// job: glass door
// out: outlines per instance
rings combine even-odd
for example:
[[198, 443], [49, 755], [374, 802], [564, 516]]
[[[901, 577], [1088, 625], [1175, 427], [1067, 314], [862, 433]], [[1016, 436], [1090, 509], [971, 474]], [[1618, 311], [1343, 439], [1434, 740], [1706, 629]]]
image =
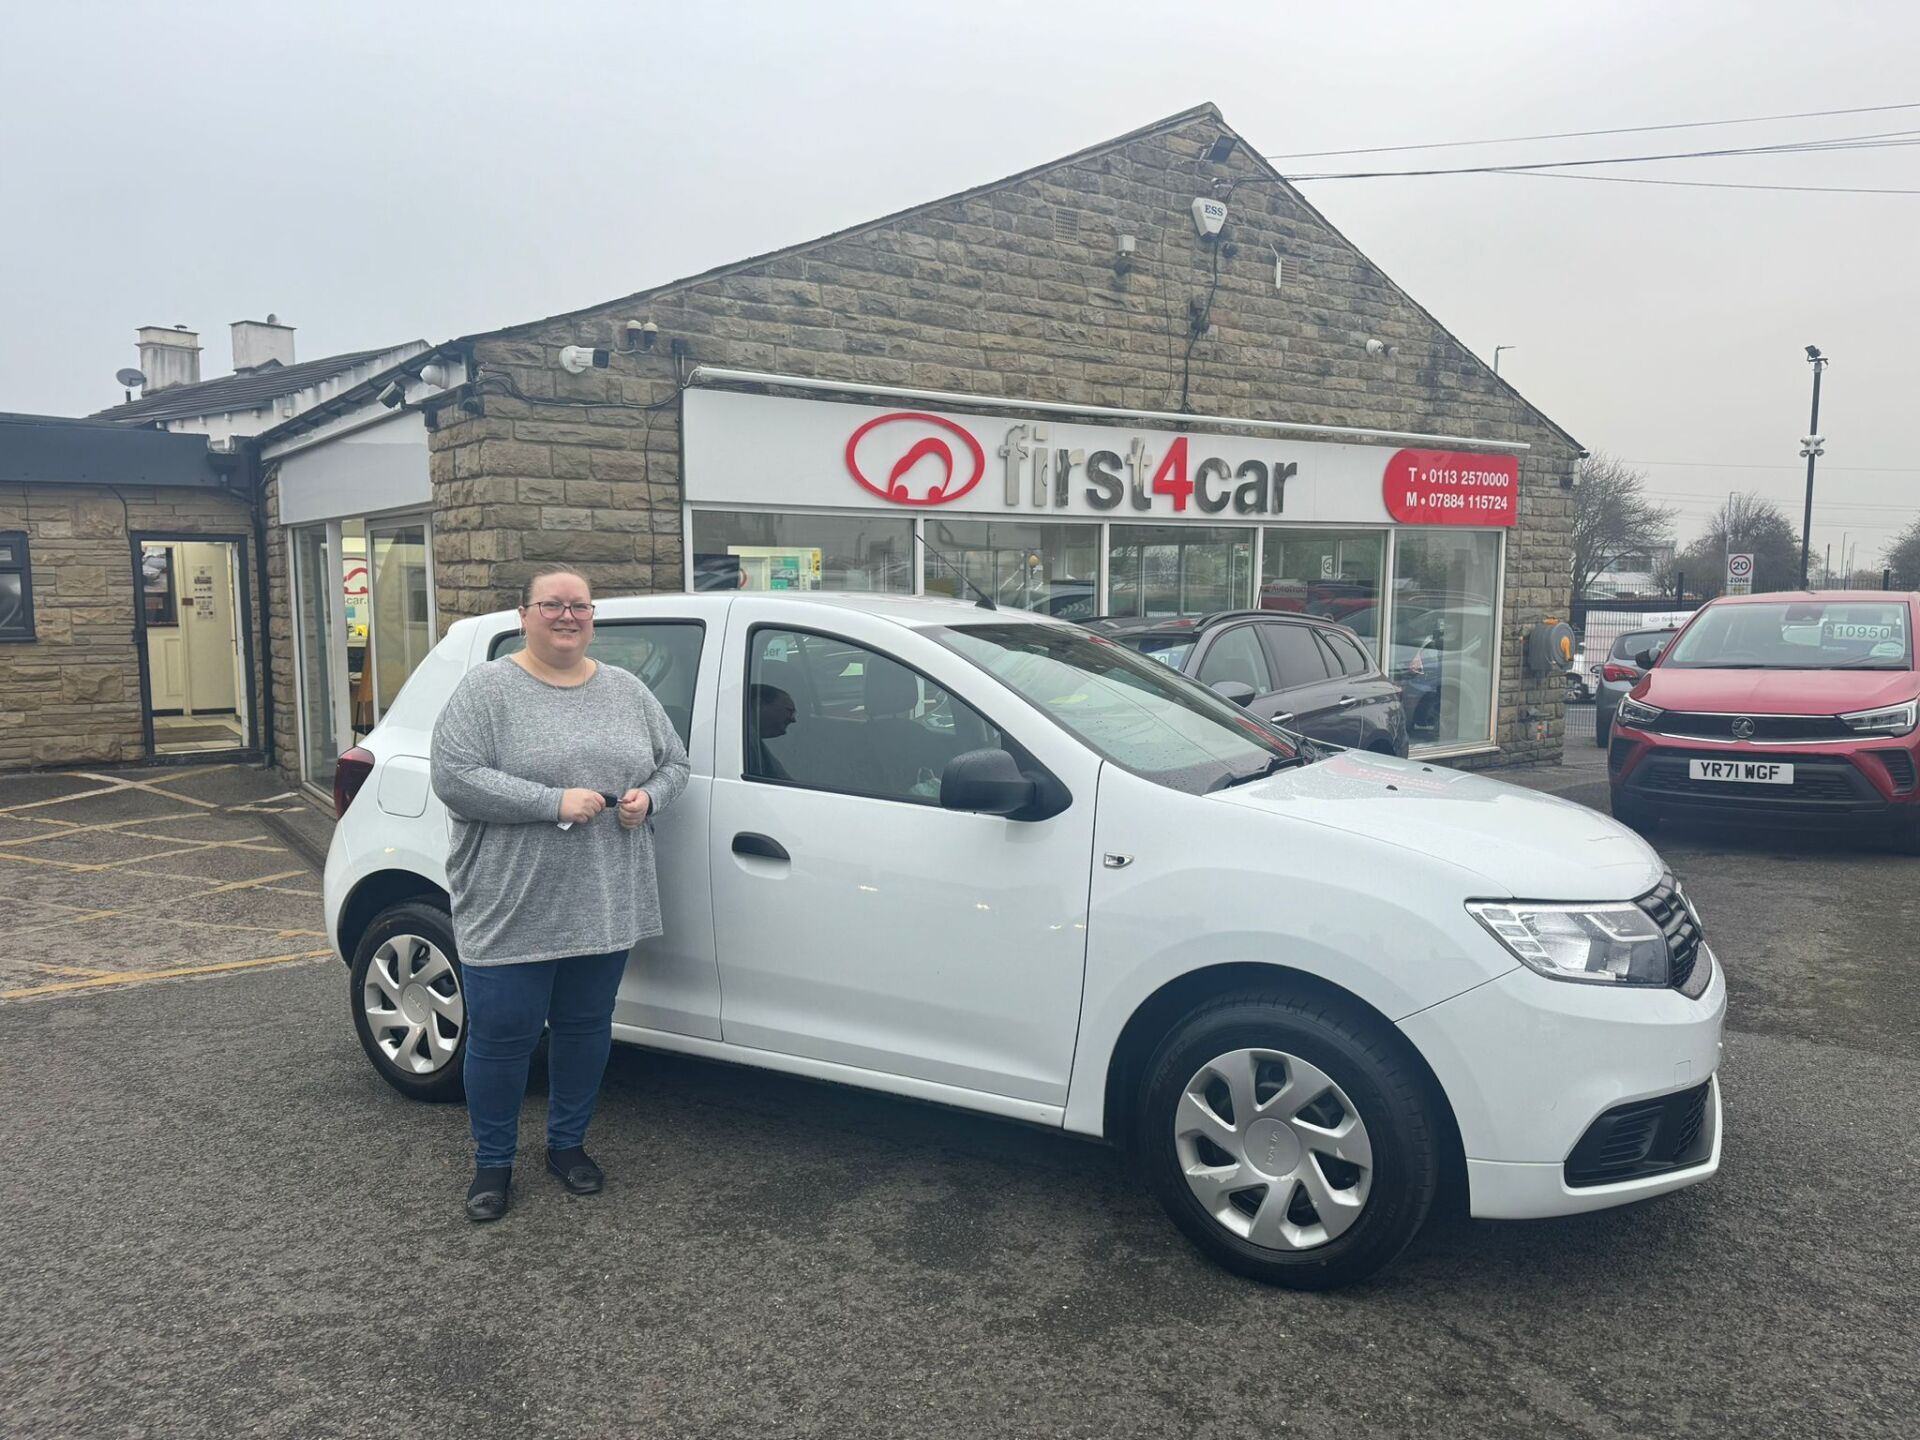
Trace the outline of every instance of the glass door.
[[345, 695], [336, 678], [344, 679], [343, 612], [337, 525], [313, 525], [291, 530], [300, 742], [303, 774], [309, 783], [324, 789], [331, 787], [345, 725], [339, 713]]
[[404, 684], [433, 646], [431, 587], [425, 522], [369, 522], [367, 529], [371, 624], [370, 629], [373, 723], [383, 717]]

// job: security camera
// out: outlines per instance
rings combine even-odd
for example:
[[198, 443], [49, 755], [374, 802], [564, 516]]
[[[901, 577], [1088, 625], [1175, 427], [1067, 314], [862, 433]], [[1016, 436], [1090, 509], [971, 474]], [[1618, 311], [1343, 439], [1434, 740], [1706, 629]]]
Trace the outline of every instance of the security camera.
[[1807, 358], [1811, 361], [1816, 361], [1822, 358], [1822, 353], [1816, 345], [1808, 345], [1804, 347]]
[[580, 346], [566, 346], [561, 348], [558, 358], [561, 368], [570, 374], [579, 375], [591, 368], [607, 368], [610, 364], [611, 352], [605, 349]]
[[625, 328], [629, 350], [651, 351], [656, 344], [659, 331], [657, 325], [649, 319], [645, 321], [627, 320]]
[[406, 394], [404, 382], [396, 378], [378, 393], [379, 403], [390, 410], [405, 404]]

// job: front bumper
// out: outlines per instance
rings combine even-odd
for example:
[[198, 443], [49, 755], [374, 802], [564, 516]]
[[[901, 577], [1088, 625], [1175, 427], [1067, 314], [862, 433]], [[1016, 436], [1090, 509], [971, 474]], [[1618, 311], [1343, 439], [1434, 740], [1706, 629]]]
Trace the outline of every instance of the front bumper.
[[[1465, 1150], [1472, 1215], [1482, 1218], [1515, 1219], [1581, 1213], [1669, 1192], [1714, 1175], [1720, 1162], [1721, 1120], [1717, 1079], [1726, 1002], [1725, 976], [1715, 958], [1711, 978], [1697, 1000], [1671, 989], [1613, 988], [1548, 979], [1522, 967], [1400, 1022], [1400, 1028], [1428, 1061], [1450, 1101]], [[1566, 1180], [1566, 1161], [1597, 1119], [1619, 1105], [1681, 1093], [1708, 1082], [1706, 1158], [1696, 1164], [1603, 1185], [1572, 1185]]]
[[[1708, 744], [1676, 737], [1653, 736], [1614, 721], [1608, 755], [1609, 779], [1615, 793], [1645, 811], [1666, 815], [1743, 815], [1818, 822], [1920, 814], [1920, 786], [1916, 785], [1916, 757], [1909, 741], [1898, 739], [1875, 743], [1866, 739], [1846, 745]], [[1769, 760], [1793, 764], [1796, 776], [1792, 785], [1746, 784], [1690, 778], [1690, 760]]]

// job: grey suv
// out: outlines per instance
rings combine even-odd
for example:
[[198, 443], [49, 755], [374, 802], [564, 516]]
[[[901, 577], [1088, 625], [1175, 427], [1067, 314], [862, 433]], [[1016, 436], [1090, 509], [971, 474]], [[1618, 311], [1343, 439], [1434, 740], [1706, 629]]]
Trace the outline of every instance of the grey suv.
[[1600, 667], [1595, 699], [1595, 739], [1598, 747], [1605, 748], [1609, 745], [1614, 715], [1620, 701], [1644, 675], [1645, 669], [1637, 663], [1637, 657], [1645, 653], [1656, 659], [1677, 632], [1676, 627], [1629, 631], [1617, 637]]
[[1246, 707], [1255, 714], [1313, 738], [1352, 748], [1406, 756], [1409, 732], [1398, 685], [1386, 678], [1360, 638], [1345, 626], [1299, 613], [1250, 610], [1225, 612], [1199, 617], [1109, 618], [1085, 622], [1090, 629], [1170, 666]]

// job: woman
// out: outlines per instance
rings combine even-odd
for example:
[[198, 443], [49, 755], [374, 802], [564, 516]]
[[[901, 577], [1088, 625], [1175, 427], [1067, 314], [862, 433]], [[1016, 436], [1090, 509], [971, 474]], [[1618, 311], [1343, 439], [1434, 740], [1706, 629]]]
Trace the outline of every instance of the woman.
[[432, 786], [450, 813], [452, 833], [448, 870], [467, 1016], [464, 1080], [477, 1158], [464, 1209], [472, 1221], [495, 1221], [507, 1213], [518, 1126], [531, 1055], [545, 1026], [550, 1032], [547, 1167], [574, 1194], [597, 1193], [605, 1179], [583, 1145], [610, 1050], [613, 1002], [632, 945], [662, 932], [650, 820], [682, 793], [690, 773], [685, 749], [658, 700], [635, 675], [588, 658], [594, 609], [585, 579], [557, 565], [540, 571], [528, 582], [520, 609], [525, 649], [476, 667], [461, 681], [435, 726], [432, 747]]

